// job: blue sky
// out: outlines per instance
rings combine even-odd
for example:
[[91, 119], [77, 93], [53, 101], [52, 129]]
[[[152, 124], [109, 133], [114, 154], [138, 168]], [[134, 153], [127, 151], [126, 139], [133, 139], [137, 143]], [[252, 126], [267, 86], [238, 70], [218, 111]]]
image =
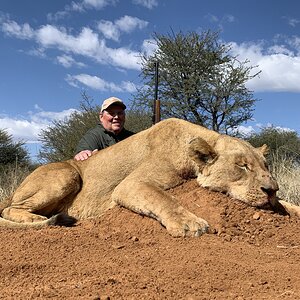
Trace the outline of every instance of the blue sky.
[[258, 130], [262, 126], [272, 125], [300, 132], [300, 2], [296, 0], [254, 0], [250, 1], [232, 0], [213, 0], [209, 1], [187, 0], [77, 0], [70, 1], [60, 0], [45, 1], [30, 0], [23, 1], [13, 0], [0, 0], [0, 128], [5, 128], [16, 140], [21, 139], [26, 141], [34, 156], [38, 148], [37, 141], [40, 130], [50, 125], [52, 121], [62, 119], [78, 108], [83, 89], [98, 103], [113, 94], [128, 103], [136, 89], [141, 84], [139, 76], [140, 71], [139, 54], [143, 52], [150, 53], [153, 49], [152, 37], [154, 32], [164, 34], [181, 31], [219, 30], [222, 41], [231, 45], [233, 55], [237, 55], [240, 60], [249, 59], [251, 65], [257, 65], [262, 72], [260, 77], [248, 82], [248, 86], [258, 100], [252, 120], [243, 125], [243, 131]]

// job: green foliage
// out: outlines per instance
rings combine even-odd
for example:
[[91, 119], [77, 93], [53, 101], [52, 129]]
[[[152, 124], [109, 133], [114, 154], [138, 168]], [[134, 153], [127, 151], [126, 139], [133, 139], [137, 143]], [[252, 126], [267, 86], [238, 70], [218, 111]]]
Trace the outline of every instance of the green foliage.
[[99, 106], [93, 106], [92, 101], [84, 92], [82, 95], [83, 99], [80, 104], [79, 111], [72, 113], [69, 117], [64, 120], [54, 121], [52, 125], [41, 131], [39, 138], [42, 143], [42, 146], [38, 156], [43, 162], [53, 162], [70, 159], [74, 156], [75, 149], [77, 144], [84, 134], [91, 128], [95, 126], [99, 120], [98, 116], [100, 108]]
[[251, 144], [256, 147], [266, 144], [270, 150], [270, 154], [269, 159], [271, 163], [274, 159], [277, 161], [285, 161], [287, 160], [294, 163], [300, 163], [300, 139], [295, 131], [285, 131], [277, 128], [273, 127], [268, 127], [262, 128], [261, 132], [252, 134], [248, 139]]
[[128, 109], [126, 112], [126, 121], [125, 128], [129, 130], [136, 133], [148, 128], [151, 127], [152, 123], [152, 116], [150, 112], [145, 112], [140, 110], [134, 109]]
[[0, 129], [0, 201], [8, 197], [12, 194], [15, 189], [25, 177], [28, 173], [30, 169], [31, 170], [35, 167], [30, 161], [28, 151], [24, 147], [24, 142], [14, 142], [12, 136], [7, 133], [4, 129]]
[[184, 35], [183, 33], [163, 35], [155, 34], [154, 38], [158, 47], [152, 56], [142, 56], [142, 76], [145, 86], [134, 96], [134, 105], [138, 108], [149, 112], [152, 108], [155, 81], [154, 74], [154, 63], [159, 62], [159, 98], [161, 102], [161, 112], [162, 118], [175, 117], [184, 119], [207, 127], [216, 131], [225, 132], [236, 127], [252, 117], [253, 107], [255, 100], [251, 92], [245, 87], [245, 82], [259, 74], [249, 75], [254, 67], [247, 67], [248, 61], [240, 62], [234, 57], [229, 55], [230, 48], [226, 45], [219, 42], [219, 37], [217, 32], [206, 31], [200, 34], [193, 32]]
[[0, 164], [1, 166], [13, 164], [29, 164], [29, 155], [26, 149], [23, 147], [25, 143], [21, 141], [19, 142], [14, 142], [11, 135], [8, 134], [4, 129], [0, 129]]

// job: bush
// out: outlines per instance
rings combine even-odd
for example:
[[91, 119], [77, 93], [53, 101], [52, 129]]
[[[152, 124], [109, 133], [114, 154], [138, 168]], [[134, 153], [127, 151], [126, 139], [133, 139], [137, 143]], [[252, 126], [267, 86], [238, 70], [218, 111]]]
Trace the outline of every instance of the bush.
[[16, 162], [19, 164], [25, 164], [25, 165], [29, 164], [29, 155], [26, 149], [24, 148], [23, 147], [25, 143], [21, 141], [19, 142], [13, 142], [12, 136], [7, 133], [4, 129], [0, 129], [0, 165], [4, 165], [15, 164]]
[[295, 163], [300, 164], [300, 139], [295, 131], [285, 131], [281, 129], [278, 129], [274, 127], [265, 127], [258, 133], [253, 134], [247, 139], [253, 146], [257, 147], [265, 144], [269, 147], [270, 151], [269, 162], [275, 161], [271, 158], [276, 157], [276, 161], [281, 160], [285, 161], [286, 159], [290, 160]]
[[93, 127], [97, 124], [97, 113], [89, 110], [90, 111], [77, 112], [73, 113], [68, 119], [61, 121], [54, 121], [53, 124], [46, 129], [41, 131], [39, 136], [42, 143], [42, 146], [38, 156], [43, 162], [52, 162], [70, 159], [74, 156], [76, 146], [81, 138], [86, 132], [89, 129]]
[[129, 130], [136, 133], [148, 128], [151, 127], [152, 123], [152, 117], [150, 113], [145, 112], [138, 110], [133, 109], [129, 109], [126, 113], [126, 121], [125, 128]]

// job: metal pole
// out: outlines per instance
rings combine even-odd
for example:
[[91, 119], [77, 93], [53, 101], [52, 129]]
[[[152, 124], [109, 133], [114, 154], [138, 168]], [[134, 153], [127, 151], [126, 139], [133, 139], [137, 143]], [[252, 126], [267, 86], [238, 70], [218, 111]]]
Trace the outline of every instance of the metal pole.
[[160, 102], [158, 99], [158, 84], [159, 66], [159, 61], [155, 62], [155, 92], [154, 97], [153, 114], [153, 124], [155, 124], [159, 122], [160, 120]]

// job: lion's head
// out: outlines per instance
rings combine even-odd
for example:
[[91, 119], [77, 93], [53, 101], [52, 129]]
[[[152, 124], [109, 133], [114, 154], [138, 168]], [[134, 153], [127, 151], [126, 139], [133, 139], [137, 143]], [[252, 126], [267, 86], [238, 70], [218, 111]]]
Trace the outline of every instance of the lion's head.
[[224, 135], [220, 135], [213, 147], [201, 138], [195, 138], [190, 143], [189, 156], [196, 162], [199, 167], [199, 172], [197, 180], [200, 185], [209, 189], [225, 193], [236, 199], [240, 200], [252, 206], [261, 207], [274, 201], [278, 187], [277, 183], [270, 173], [266, 164], [266, 160], [264, 156], [268, 150], [266, 146], [255, 148], [245, 141]]

